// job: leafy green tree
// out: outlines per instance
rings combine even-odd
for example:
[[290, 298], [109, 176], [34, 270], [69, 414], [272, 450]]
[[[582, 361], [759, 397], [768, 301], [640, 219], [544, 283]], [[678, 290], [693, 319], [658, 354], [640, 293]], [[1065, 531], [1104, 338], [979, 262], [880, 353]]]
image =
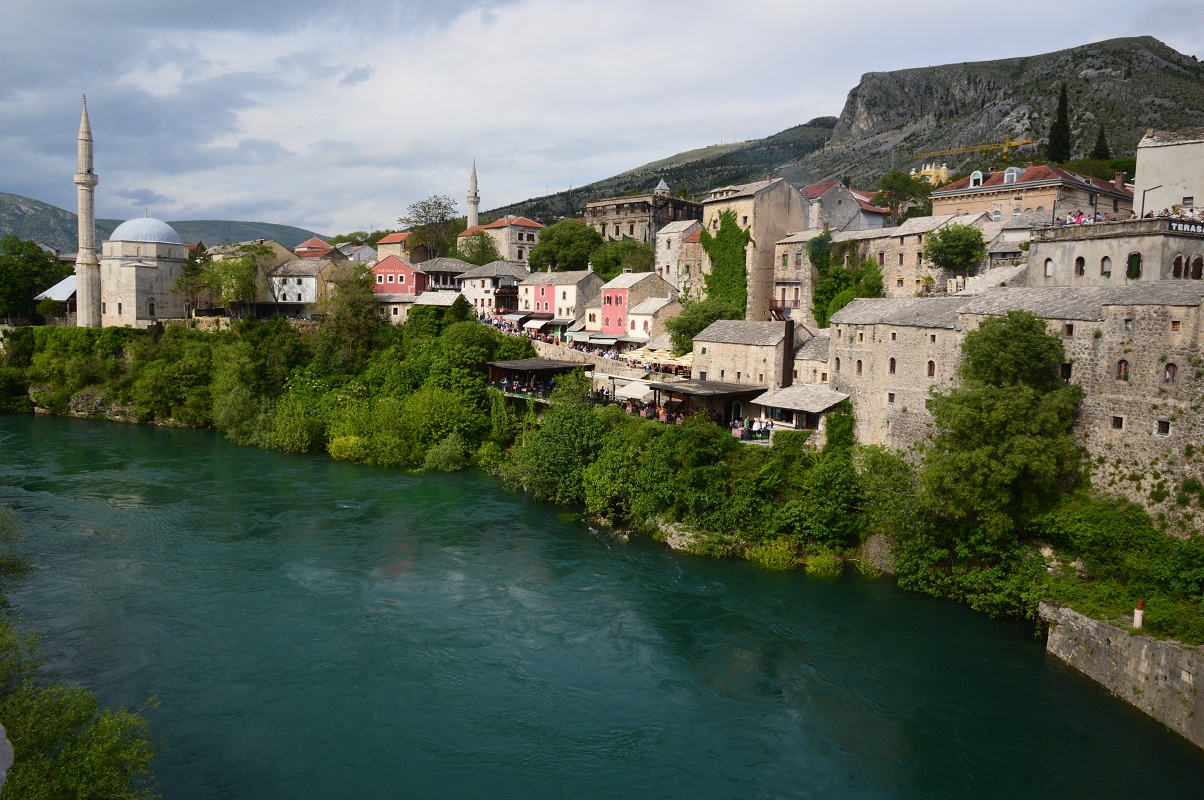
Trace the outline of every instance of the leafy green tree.
[[186, 318], [190, 318], [199, 305], [202, 296], [209, 288], [213, 258], [204, 243], [200, 242], [189, 251], [182, 266], [182, 272], [173, 291], [183, 296]]
[[897, 170], [888, 173], [881, 178], [878, 185], [878, 202], [885, 203], [894, 224], [899, 224], [908, 208], [912, 206], [921, 205], [927, 201], [933, 186], [925, 179]]
[[923, 256], [937, 268], [965, 275], [977, 267], [986, 255], [986, 244], [980, 230], [972, 226], [958, 223], [950, 223], [938, 229], [926, 237]]
[[332, 246], [345, 243], [353, 243], [357, 245], [363, 245], [369, 243], [371, 235], [367, 231], [359, 230], [344, 234], [340, 234], [332, 237], [327, 242]]
[[320, 359], [327, 368], [337, 365], [338, 370], [354, 373], [362, 368], [367, 357], [376, 347], [382, 335], [382, 323], [373, 288], [373, 277], [369, 267], [361, 263], [347, 265], [344, 271], [334, 279], [332, 291], [323, 304], [323, 316], [318, 339], [318, 351]]
[[590, 258], [595, 270], [606, 282], [627, 270], [634, 272], [649, 272], [654, 268], [655, 258], [651, 244], [630, 240], [623, 240], [604, 243], [593, 252]]
[[715, 321], [722, 319], [744, 319], [744, 306], [731, 302], [709, 298], [702, 301], [689, 301], [683, 304], [681, 312], [676, 316], [666, 320], [665, 326], [670, 335], [673, 353], [678, 356], [692, 351], [694, 337]]
[[46, 297], [38, 303], [35, 309], [37, 314], [47, 320], [52, 320], [62, 317], [66, 312], [66, 305], [62, 302], [54, 299], [50, 297]]
[[243, 318], [248, 314], [257, 297], [258, 283], [262, 268], [260, 261], [266, 258], [261, 247], [270, 254], [270, 248], [256, 243], [247, 243], [236, 246], [230, 256], [211, 260], [205, 272], [205, 284], [232, 317]]
[[414, 231], [414, 246], [423, 245], [427, 250], [429, 257], [448, 256], [455, 254], [455, 238], [461, 228], [457, 229], [457, 218], [455, 202], [449, 196], [433, 195], [423, 200], [417, 201], [409, 205], [405, 216], [399, 218], [398, 223]]
[[557, 378], [549, 408], [536, 430], [527, 436], [524, 444], [517, 448], [515, 456], [515, 473], [510, 477], [531, 492], [536, 499], [565, 504], [579, 503], [585, 500], [584, 470], [593, 462], [600, 447], [604, 431], [589, 402], [590, 383], [581, 370]]
[[746, 254], [747, 245], [752, 242], [751, 232], [738, 224], [735, 211], [730, 208], [720, 212], [718, 229], [714, 235], [704, 229], [701, 234], [701, 244], [711, 263], [711, 273], [705, 276], [706, 298], [740, 306], [741, 310], [747, 308], [747, 277]]
[[1070, 160], [1072, 148], [1067, 86], [1063, 81], [1061, 88], [1055, 118], [1051, 126], [1048, 137], [1047, 155], [1051, 162], [1061, 164]]
[[587, 269], [591, 255], [604, 243], [601, 234], [584, 222], [573, 219], [566, 219], [544, 228], [540, 233], [539, 240], [529, 253], [528, 264], [533, 271], [541, 271], [550, 268], [555, 271], [573, 271]]
[[[852, 260], [856, 252], [854, 243], [843, 243], [838, 247], [833, 245], [830, 231], [825, 231], [807, 242], [808, 258], [817, 277], [815, 287], [812, 293], [813, 313], [819, 327], [827, 327], [831, 316], [854, 299], [861, 297], [881, 297], [884, 292], [881, 270], [872, 259]], [[846, 267], [845, 260], [851, 261]]]
[[71, 270], [60, 263], [54, 254], [44, 250], [31, 240], [21, 240], [17, 236], [9, 234], [0, 239], [0, 314], [10, 322], [16, 317], [28, 317], [33, 309], [33, 299], [35, 295], [49, 288], [68, 275]]
[[1105, 161], [1111, 159], [1111, 154], [1107, 139], [1105, 130], [1102, 124], [1099, 127], [1096, 141], [1089, 157], [1095, 160], [1101, 160]]
[[458, 247], [458, 257], [465, 262], [479, 266], [488, 264], [504, 259], [493, 239], [482, 231], [463, 238]]

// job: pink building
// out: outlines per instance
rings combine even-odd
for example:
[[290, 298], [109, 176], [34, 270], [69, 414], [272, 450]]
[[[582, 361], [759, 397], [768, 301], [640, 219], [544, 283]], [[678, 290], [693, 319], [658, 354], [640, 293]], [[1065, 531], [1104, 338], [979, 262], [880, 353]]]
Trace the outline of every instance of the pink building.
[[427, 290], [428, 277], [421, 269], [394, 255], [390, 255], [377, 262], [371, 269], [374, 277], [373, 290], [379, 294], [420, 294]]

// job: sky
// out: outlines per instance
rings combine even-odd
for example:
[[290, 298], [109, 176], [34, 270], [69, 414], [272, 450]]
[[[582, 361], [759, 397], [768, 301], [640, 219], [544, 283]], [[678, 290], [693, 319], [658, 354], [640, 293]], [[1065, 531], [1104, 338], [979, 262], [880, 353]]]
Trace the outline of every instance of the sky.
[[288, 0], [9, 0], [0, 5], [0, 77], [0, 189], [75, 210], [74, 169], [81, 96], [86, 93], [95, 141], [96, 209], [100, 218], [231, 219], [296, 225], [326, 234], [395, 227], [409, 204], [434, 194], [450, 195], [463, 213], [473, 159], [477, 162], [483, 210], [588, 183], [697, 146], [764, 137], [819, 116], [837, 116], [862, 73], [1036, 54], [1120, 36], [1153, 35], [1183, 53], [1204, 57], [1204, 4], [1187, 0], [1094, 0], [1085, 7], [1015, 0], [1006, 5], [957, 2], [746, 0], [736, 3], [707, 0]]

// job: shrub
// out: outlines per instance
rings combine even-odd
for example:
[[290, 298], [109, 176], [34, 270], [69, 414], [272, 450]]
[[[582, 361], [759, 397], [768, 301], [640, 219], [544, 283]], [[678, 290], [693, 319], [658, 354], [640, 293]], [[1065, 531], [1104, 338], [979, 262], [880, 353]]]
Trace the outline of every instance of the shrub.
[[453, 431], [440, 442], [428, 450], [423, 465], [424, 471], [431, 471], [452, 472], [461, 470], [469, 466], [470, 461], [466, 445], [462, 437], [457, 432]]
[[782, 571], [794, 569], [798, 566], [798, 559], [791, 542], [784, 538], [776, 538], [749, 547], [744, 552], [745, 558], [749, 561], [769, 570]]
[[806, 564], [806, 572], [809, 576], [823, 578], [837, 578], [842, 575], [844, 566], [841, 558], [835, 553], [828, 551], [824, 551], [807, 557]]

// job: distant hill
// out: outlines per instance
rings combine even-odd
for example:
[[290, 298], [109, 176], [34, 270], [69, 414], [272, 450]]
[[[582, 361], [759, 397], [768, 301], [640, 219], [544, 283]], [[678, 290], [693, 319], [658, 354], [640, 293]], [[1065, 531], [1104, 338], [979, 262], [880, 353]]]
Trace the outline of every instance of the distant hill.
[[[661, 177], [674, 189], [701, 196], [710, 187], [762, 179], [768, 171], [799, 185], [846, 176], [859, 188], [871, 188], [890, 169], [910, 169], [917, 153], [952, 149], [1002, 141], [1005, 135], [1017, 140], [1035, 139], [1039, 144], [1011, 152], [1013, 164], [1037, 158], [1045, 143], [1063, 80], [1068, 84], [1074, 157], [1084, 157], [1094, 145], [1100, 123], [1104, 125], [1113, 157], [1131, 157], [1147, 128], [1172, 129], [1204, 125], [1204, 65], [1149, 36], [1115, 39], [1035, 56], [865, 74], [849, 95], [839, 118], [822, 117], [763, 139], [685, 152], [576, 189], [518, 203], [489, 212], [488, 218], [518, 213], [545, 220], [579, 214], [587, 201], [651, 190]], [[953, 171], [996, 166], [988, 152], [939, 156]]]
[[[12, 233], [23, 239], [32, 239], [57, 248], [64, 252], [75, 252], [78, 241], [78, 219], [76, 214], [43, 202], [13, 194], [0, 193], [0, 236]], [[224, 241], [245, 241], [258, 238], [273, 239], [291, 249], [317, 233], [291, 226], [267, 223], [215, 220], [197, 220], [193, 221], [168, 221], [186, 243], [203, 242], [208, 245], [220, 244]], [[102, 242], [123, 220], [97, 219], [96, 224], [97, 238]]]
[[837, 121], [836, 117], [821, 117], [763, 139], [711, 146], [681, 153], [578, 188], [495, 209], [482, 216], [486, 219], [494, 219], [506, 214], [521, 215], [543, 220], [579, 215], [587, 202], [630, 194], [648, 194], [662, 178], [674, 192], [684, 189], [688, 196], [705, 197], [710, 188], [763, 179], [767, 173], [783, 176], [788, 166], [821, 147], [828, 140]]

